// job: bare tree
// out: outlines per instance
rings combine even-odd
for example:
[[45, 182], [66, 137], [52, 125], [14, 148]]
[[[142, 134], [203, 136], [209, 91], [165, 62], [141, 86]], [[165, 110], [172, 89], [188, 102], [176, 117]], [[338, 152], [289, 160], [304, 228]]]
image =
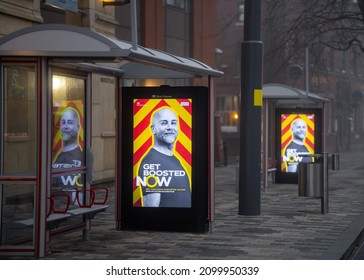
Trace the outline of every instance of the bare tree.
[[302, 63], [305, 48], [309, 48], [312, 58], [315, 62], [314, 68], [321, 70], [327, 69], [328, 57], [324, 58], [324, 49], [329, 49], [339, 51], [349, 51], [353, 53], [364, 52], [364, 0], [263, 0], [263, 37], [265, 49], [265, 61], [269, 66], [265, 74], [268, 80], [274, 79], [278, 79], [286, 74], [288, 65], [299, 61]]

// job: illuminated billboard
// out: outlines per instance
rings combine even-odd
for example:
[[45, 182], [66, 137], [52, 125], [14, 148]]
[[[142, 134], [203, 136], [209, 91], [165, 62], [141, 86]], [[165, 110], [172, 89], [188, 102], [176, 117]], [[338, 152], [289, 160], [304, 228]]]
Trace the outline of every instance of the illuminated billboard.
[[209, 153], [208, 130], [209, 126], [208, 103], [208, 89], [204, 87], [176, 87], [163, 86], [159, 87], [123, 87], [120, 102], [121, 114], [120, 131], [121, 135], [120, 152], [120, 168], [117, 175], [121, 185], [117, 201], [119, 229], [175, 230], [182, 231], [204, 231], [208, 228], [209, 190]]
[[276, 183], [297, 183], [298, 177], [298, 165], [301, 163], [313, 162], [314, 158], [309, 155], [320, 153], [322, 152], [322, 110], [317, 108], [288, 109], [276, 109], [276, 149], [275, 153], [278, 164], [278, 167], [276, 173]]
[[281, 114], [281, 158], [282, 156], [281, 165], [281, 172], [297, 172], [297, 167], [300, 162], [312, 162], [312, 157], [309, 157], [310, 154], [314, 154], [315, 150], [315, 114]]
[[191, 195], [192, 187], [191, 183], [192, 143], [192, 99], [134, 99], [133, 128], [133, 206], [138, 207], [191, 207]]
[[67, 77], [59, 75], [53, 75], [52, 92], [53, 117], [52, 120], [52, 166], [53, 170], [52, 187], [52, 192], [67, 192], [71, 197], [72, 203], [76, 205], [76, 190], [83, 190], [85, 181], [84, 176], [78, 172], [72, 173], [67, 170], [78, 170], [85, 166], [85, 80], [72, 77]]

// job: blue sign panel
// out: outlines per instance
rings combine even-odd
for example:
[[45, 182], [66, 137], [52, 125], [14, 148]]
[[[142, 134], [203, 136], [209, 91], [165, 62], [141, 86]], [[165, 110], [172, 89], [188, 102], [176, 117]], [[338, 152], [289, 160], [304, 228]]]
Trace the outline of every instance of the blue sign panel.
[[45, 5], [46, 4], [48, 4], [67, 10], [69, 10], [76, 13], [78, 12], [78, 0], [44, 0]]

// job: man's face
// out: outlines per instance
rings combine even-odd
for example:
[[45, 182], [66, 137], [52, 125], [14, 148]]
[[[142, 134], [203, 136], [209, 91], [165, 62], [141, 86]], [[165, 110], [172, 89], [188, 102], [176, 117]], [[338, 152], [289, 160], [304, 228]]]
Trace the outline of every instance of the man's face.
[[175, 141], [177, 137], [178, 133], [178, 124], [177, 117], [175, 113], [168, 109], [162, 109], [162, 110], [156, 113], [153, 119], [152, 130], [152, 131], [156, 138], [158, 142], [168, 144], [173, 144]]
[[61, 128], [62, 138], [65, 142], [72, 138], [76, 138], [78, 134], [79, 128], [78, 119], [76, 113], [71, 110], [68, 110], [63, 113], [61, 121]]
[[292, 125], [292, 131], [294, 138], [297, 138], [303, 140], [305, 138], [307, 130], [307, 127], [305, 122], [301, 120], [296, 120]]

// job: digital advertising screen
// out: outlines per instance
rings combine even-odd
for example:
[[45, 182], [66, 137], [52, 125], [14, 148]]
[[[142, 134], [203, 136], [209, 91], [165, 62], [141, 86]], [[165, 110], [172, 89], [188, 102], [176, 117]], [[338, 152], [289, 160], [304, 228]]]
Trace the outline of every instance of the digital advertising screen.
[[209, 150], [208, 133], [209, 129], [208, 92], [207, 87], [178, 87], [163, 86], [159, 87], [123, 87], [119, 105], [121, 121], [120, 126], [121, 139], [120, 148], [120, 169], [118, 175], [121, 183], [120, 196], [120, 204], [117, 203], [120, 218], [118, 222], [120, 229], [198, 231], [205, 231], [208, 223], [209, 179]]
[[191, 181], [192, 173], [192, 99], [133, 99], [133, 141], [133, 207], [175, 207], [190, 208], [192, 187]]
[[317, 108], [288, 109], [276, 109], [276, 133], [275, 144], [276, 150], [275, 152], [277, 161], [279, 166], [276, 172], [276, 183], [296, 183], [298, 179], [298, 165], [301, 163], [313, 162], [315, 158], [309, 155], [320, 153], [322, 152], [322, 124], [321, 109]]
[[281, 164], [281, 172], [297, 172], [297, 167], [300, 162], [312, 162], [312, 157], [307, 156], [315, 153], [315, 114], [281, 114]]

